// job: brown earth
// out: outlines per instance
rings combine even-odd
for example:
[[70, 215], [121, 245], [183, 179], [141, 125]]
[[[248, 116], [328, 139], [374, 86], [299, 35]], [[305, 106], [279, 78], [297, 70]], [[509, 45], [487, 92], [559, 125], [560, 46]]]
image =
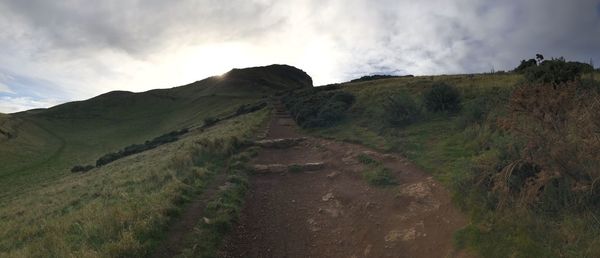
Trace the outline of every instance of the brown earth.
[[[439, 257], [466, 256], [453, 250], [452, 234], [467, 223], [466, 219], [452, 204], [448, 192], [428, 174], [398, 154], [383, 154], [359, 145], [311, 137], [296, 146], [285, 149], [262, 149], [253, 164], [293, 164], [315, 162], [325, 162], [325, 167], [319, 171], [276, 173], [255, 175], [250, 178], [250, 189], [239, 222], [225, 243], [220, 253], [221, 257]], [[366, 154], [383, 162], [384, 166], [392, 170], [399, 185], [385, 187], [369, 185], [361, 175], [367, 167], [355, 159], [358, 154]], [[279, 106], [271, 122], [267, 138], [306, 137], [298, 132], [294, 122]]]

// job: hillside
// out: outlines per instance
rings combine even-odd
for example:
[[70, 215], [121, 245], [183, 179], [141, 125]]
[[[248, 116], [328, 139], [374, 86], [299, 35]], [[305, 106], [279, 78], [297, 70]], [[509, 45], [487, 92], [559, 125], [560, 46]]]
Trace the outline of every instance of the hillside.
[[[595, 183], [599, 176], [597, 167], [598, 161], [598, 116], [596, 111], [599, 93], [598, 73], [584, 73], [569, 79], [559, 78], [556, 71], [545, 73], [536, 70], [537, 74], [507, 73], [464, 75], [420, 76], [409, 78], [393, 78], [345, 83], [307, 91], [299, 91], [288, 96], [287, 105], [307, 132], [317, 136], [362, 144], [381, 150], [402, 154], [430, 173], [452, 191], [454, 201], [471, 219], [470, 225], [454, 234], [457, 247], [473, 251], [484, 257], [595, 257], [600, 255], [598, 247], [598, 192]], [[355, 100], [348, 112], [334, 112], [340, 121], [332, 125], [317, 125], [305, 122], [320, 117], [316, 114], [336, 111], [327, 103], [340, 92], [353, 95]], [[444, 110], [431, 104], [450, 100], [459, 103]], [[313, 114], [307, 106], [318, 106]], [[440, 88], [437, 95], [431, 93]], [[536, 82], [536, 75], [542, 75]]]
[[278, 90], [300, 87], [312, 87], [312, 80], [307, 74], [296, 68], [284, 65], [273, 65], [246, 69], [235, 69], [222, 76], [216, 76], [186, 85], [169, 89], [152, 90], [140, 93], [117, 91], [107, 93], [87, 100], [68, 103], [45, 109], [41, 109], [0, 116], [0, 142], [0, 199], [12, 196], [42, 182], [57, 179], [70, 174], [69, 169], [76, 164], [91, 164], [104, 153], [117, 150], [130, 144], [139, 143], [168, 132], [199, 125], [205, 118], [218, 116], [232, 112], [243, 104], [253, 103]]
[[[291, 66], [276, 65], [235, 70], [187, 85], [138, 93], [114, 91], [83, 101], [12, 114], [0, 114], [0, 257], [169, 257], [179, 255], [199, 257], [287, 256], [346, 257], [358, 254], [382, 256], [405, 253], [413, 257], [473, 257], [598, 257], [597, 222], [597, 184], [598, 117], [596, 110], [600, 96], [600, 85], [589, 72], [559, 78], [534, 66], [535, 72], [375, 78], [313, 88], [309, 75]], [[296, 145], [265, 145], [265, 141], [293, 141]], [[69, 171], [77, 164], [87, 169], [74, 172]], [[109, 162], [96, 162], [106, 156]]]

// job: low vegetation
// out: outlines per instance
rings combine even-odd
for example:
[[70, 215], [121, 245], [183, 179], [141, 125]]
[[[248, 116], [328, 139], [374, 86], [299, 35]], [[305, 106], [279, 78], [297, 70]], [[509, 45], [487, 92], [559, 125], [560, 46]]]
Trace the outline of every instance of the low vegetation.
[[368, 76], [363, 76], [357, 79], [354, 79], [349, 82], [360, 82], [377, 80], [384, 79], [400, 78], [409, 77], [413, 77], [413, 75], [395, 76], [397, 75], [366, 75]]
[[326, 88], [322, 89], [312, 89], [292, 92], [283, 98], [284, 103], [296, 121], [300, 126], [305, 128], [324, 127], [331, 126], [345, 118], [346, 114], [355, 101], [355, 97], [351, 94], [343, 91], [330, 91]]
[[[527, 64], [517, 73], [464, 76], [446, 76], [403, 78], [343, 84], [339, 88], [356, 96], [356, 102], [346, 120], [331, 127], [314, 129], [309, 131], [318, 135], [365, 144], [379, 149], [401, 152], [452, 189], [454, 200], [471, 218], [471, 224], [456, 234], [457, 246], [476, 251], [487, 257], [595, 257], [600, 255], [597, 236], [600, 232], [598, 198], [597, 170], [599, 118], [594, 110], [598, 108], [600, 85], [586, 69], [572, 68], [585, 66], [560, 59], [544, 61], [540, 60]], [[390, 96], [414, 101], [417, 107], [424, 108], [413, 121], [400, 126], [380, 117], [396, 117], [395, 109], [385, 102]]]
[[457, 112], [461, 109], [460, 102], [460, 94], [456, 88], [448, 84], [442, 82], [434, 84], [424, 95], [424, 104], [428, 111], [433, 112], [446, 112], [450, 113]]
[[[203, 191], [208, 182], [225, 171], [227, 157], [235, 154], [234, 148], [245, 139], [255, 134], [266, 122], [268, 112], [263, 110], [229, 120], [203, 132], [195, 131], [185, 135], [179, 140], [111, 163], [96, 169], [96, 173], [73, 174], [54, 182], [50, 182], [24, 195], [15, 195], [11, 201], [5, 201], [0, 208], [0, 257], [145, 257], [162, 238], [165, 229], [172, 219], [178, 216], [189, 199]], [[215, 203], [212, 207], [216, 215], [222, 212]], [[225, 176], [234, 176], [230, 172]]]
[[377, 160], [366, 154], [362, 153], [357, 156], [357, 160], [366, 166], [363, 176], [368, 183], [375, 186], [383, 186], [396, 185], [397, 181], [396, 180], [389, 169], [383, 166], [383, 163]]
[[[96, 167], [100, 167], [122, 158], [128, 156], [142, 152], [148, 150], [153, 149], [161, 145], [172, 142], [177, 141], [179, 137], [189, 132], [190, 131], [186, 128], [180, 130], [167, 133], [152, 139], [142, 144], [132, 144], [117, 152], [110, 153], [106, 154], [99, 158], [96, 162]], [[74, 169], [82, 166], [76, 166], [70, 171], [75, 172]]]
[[420, 109], [415, 102], [412, 97], [405, 93], [400, 93], [388, 97], [384, 103], [383, 101], [383, 111], [385, 115], [385, 118], [391, 127], [401, 127], [406, 126], [412, 123], [418, 119], [420, 114]]

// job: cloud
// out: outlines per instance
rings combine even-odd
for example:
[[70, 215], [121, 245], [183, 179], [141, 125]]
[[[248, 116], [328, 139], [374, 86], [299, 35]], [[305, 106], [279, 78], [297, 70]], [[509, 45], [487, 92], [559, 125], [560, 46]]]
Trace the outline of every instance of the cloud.
[[521, 59], [533, 57], [536, 53], [581, 61], [600, 60], [600, 2], [596, 0], [563, 1], [559, 0], [501, 1], [453, 0], [410, 1], [406, 0], [293, 0], [286, 1], [264, 0], [183, 0], [179, 1], [133, 0], [82, 1], [6, 0], [0, 3], [0, 73], [19, 75], [13, 82], [2, 80], [17, 96], [39, 100], [46, 99], [72, 100], [86, 98], [111, 90], [119, 89], [137, 91], [181, 85], [238, 67], [285, 63], [307, 70], [317, 84], [345, 81], [365, 74], [384, 73], [425, 75], [430, 74], [486, 72], [493, 68], [497, 70], [513, 69]]
[[1, 82], [0, 83], [0, 93], [15, 93], [10, 89], [11, 88]]
[[11, 113], [37, 108], [44, 108], [56, 105], [64, 101], [61, 101], [48, 99], [38, 100], [27, 97], [18, 97], [4, 96], [0, 96], [0, 113]]

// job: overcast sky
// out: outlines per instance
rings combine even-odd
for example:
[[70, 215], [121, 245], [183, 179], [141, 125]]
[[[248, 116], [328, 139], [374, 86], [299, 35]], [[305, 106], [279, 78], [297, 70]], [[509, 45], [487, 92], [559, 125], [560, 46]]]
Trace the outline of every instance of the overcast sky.
[[226, 72], [232, 68], [284, 63], [303, 69], [311, 75], [316, 85], [339, 82], [373, 73], [418, 75], [482, 72], [513, 69], [522, 59], [534, 57], [536, 53], [587, 62], [592, 58], [600, 64], [600, 0], [517, 0], [495, 1], [471, 0], [436, 0], [420, 1], [398, 0], [296, 0], [285, 1], [265, 0], [184, 0], [174, 1], [152, 0], [105, 0], [101, 1], [75, 0], [0, 0], [0, 112], [8, 113], [32, 108], [45, 107], [68, 101], [84, 99], [112, 90], [140, 91], [177, 86]]

